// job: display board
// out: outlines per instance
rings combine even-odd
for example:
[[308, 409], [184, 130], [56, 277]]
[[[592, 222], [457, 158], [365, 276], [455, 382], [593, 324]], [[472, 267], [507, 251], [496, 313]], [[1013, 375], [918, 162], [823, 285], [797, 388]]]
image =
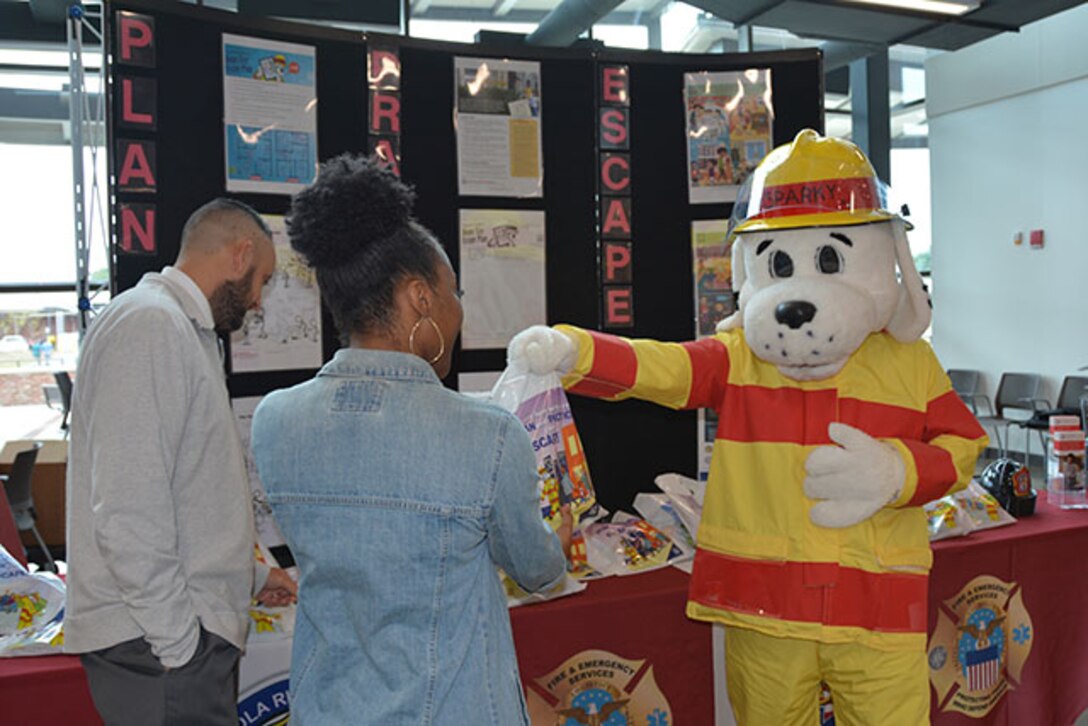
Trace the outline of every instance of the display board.
[[[773, 143], [786, 143], [803, 127], [822, 129], [822, 62], [817, 49], [770, 53], [691, 55], [604, 50], [486, 47], [359, 33], [250, 17], [185, 4], [132, 0], [109, 4], [111, 138], [109, 156], [113, 187], [114, 292], [132, 287], [145, 272], [159, 270], [176, 258], [182, 225], [193, 209], [226, 192], [223, 34], [314, 49], [316, 82], [316, 148], [319, 161], [346, 151], [362, 153], [373, 147], [368, 124], [378, 112], [397, 152], [401, 177], [417, 189], [416, 216], [443, 242], [455, 270], [460, 270], [460, 221], [464, 210], [518, 210], [544, 213], [546, 321], [564, 322], [634, 337], [679, 341], [694, 339], [691, 222], [729, 217], [730, 203], [689, 203], [688, 114], [685, 105], [684, 74], [769, 69], [773, 83]], [[454, 123], [456, 62], [460, 58], [530, 61], [540, 66], [539, 82], [513, 115], [539, 116], [542, 194], [535, 196], [459, 196], [458, 140]], [[572, 397], [572, 403], [601, 503], [610, 510], [628, 508], [636, 492], [651, 489], [654, 474], [668, 471], [696, 475], [695, 412], [675, 412], [640, 402], [612, 404]], [[600, 198], [619, 193], [628, 228], [614, 260], [624, 260], [621, 292], [620, 316], [605, 320]], [[228, 382], [233, 397], [255, 396], [311, 378], [316, 369], [232, 372]], [[368, 51], [377, 48], [394, 52], [400, 64], [400, 84], [378, 107], [367, 83]], [[506, 361], [503, 347], [463, 350], [458, 345], [447, 384], [455, 388], [458, 374], [501, 370]], [[282, 215], [290, 204], [287, 194], [249, 192], [232, 194], [267, 215]], [[322, 350], [326, 361], [340, 344], [330, 316], [321, 313]], [[621, 68], [627, 100], [619, 100], [600, 84]], [[276, 72], [274, 47], [269, 68]], [[608, 188], [620, 178], [622, 189]]]

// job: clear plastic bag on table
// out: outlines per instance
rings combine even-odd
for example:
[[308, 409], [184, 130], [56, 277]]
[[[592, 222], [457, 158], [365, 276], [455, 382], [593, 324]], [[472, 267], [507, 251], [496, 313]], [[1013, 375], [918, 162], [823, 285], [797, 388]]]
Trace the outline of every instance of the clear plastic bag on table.
[[972, 530], [981, 530], [1008, 525], [1018, 521], [1001, 507], [1000, 503], [977, 482], [972, 480], [966, 489], [952, 495], [969, 518]]
[[61, 653], [63, 645], [63, 620], [66, 588], [62, 579], [51, 573], [30, 573], [0, 545], [0, 657], [40, 655]]
[[668, 473], [657, 476], [654, 480], [659, 489], [667, 495], [677, 515], [691, 535], [693, 540], [697, 540], [697, 533], [705, 495], [706, 483], [675, 473]]
[[952, 537], [967, 535], [973, 528], [969, 517], [953, 496], [947, 496], [927, 503], [923, 507], [926, 515], [928, 532], [930, 541], [936, 541]]
[[649, 571], [667, 566], [683, 554], [669, 537], [644, 520], [618, 512], [613, 518], [627, 521], [595, 522], [584, 529], [588, 559], [591, 566], [606, 575], [626, 575]]

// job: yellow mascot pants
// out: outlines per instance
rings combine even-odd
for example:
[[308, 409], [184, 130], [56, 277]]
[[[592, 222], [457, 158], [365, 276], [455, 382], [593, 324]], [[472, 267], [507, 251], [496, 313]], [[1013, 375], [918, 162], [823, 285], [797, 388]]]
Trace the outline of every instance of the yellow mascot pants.
[[726, 626], [725, 649], [728, 694], [739, 726], [812, 726], [817, 723], [821, 680], [828, 684], [832, 697], [836, 726], [928, 726], [930, 703], [927, 662], [924, 649], [917, 652], [887, 652], [855, 644], [828, 644], [802, 639], [773, 637], [749, 629]]

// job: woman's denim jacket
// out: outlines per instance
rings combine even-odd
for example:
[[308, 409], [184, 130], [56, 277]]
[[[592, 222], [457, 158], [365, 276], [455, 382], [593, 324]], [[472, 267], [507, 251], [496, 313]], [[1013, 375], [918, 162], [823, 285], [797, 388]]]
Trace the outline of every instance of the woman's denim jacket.
[[528, 723], [516, 661], [504, 591], [496, 574], [497, 565], [531, 592], [552, 585], [564, 574], [565, 562], [558, 539], [540, 517], [535, 460], [527, 434], [514, 415], [444, 388], [429, 365], [414, 355], [382, 351], [342, 348], [312, 381], [268, 395], [253, 417], [252, 442], [258, 470], [276, 518], [300, 568], [300, 592], [290, 674], [292, 724], [367, 725], [431, 724], [515, 726]]

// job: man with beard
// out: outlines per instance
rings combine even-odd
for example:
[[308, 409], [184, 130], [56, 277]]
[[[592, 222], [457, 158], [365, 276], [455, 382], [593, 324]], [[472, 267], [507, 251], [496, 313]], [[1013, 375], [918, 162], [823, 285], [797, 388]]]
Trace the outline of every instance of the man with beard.
[[284, 570], [258, 565], [254, 559], [254, 531], [246, 467], [225, 384], [219, 336], [240, 328], [247, 311], [260, 305], [262, 288], [275, 270], [275, 253], [268, 228], [254, 209], [230, 199], [216, 199], [194, 212], [184, 227], [176, 266], [145, 275], [135, 287], [116, 297], [94, 322], [83, 343], [74, 388], [67, 487], [68, 585], [65, 624], [66, 651], [81, 654], [94, 702], [106, 724], [237, 724], [237, 667], [247, 631], [247, 609], [252, 597], [269, 606], [291, 603], [297, 588]]

